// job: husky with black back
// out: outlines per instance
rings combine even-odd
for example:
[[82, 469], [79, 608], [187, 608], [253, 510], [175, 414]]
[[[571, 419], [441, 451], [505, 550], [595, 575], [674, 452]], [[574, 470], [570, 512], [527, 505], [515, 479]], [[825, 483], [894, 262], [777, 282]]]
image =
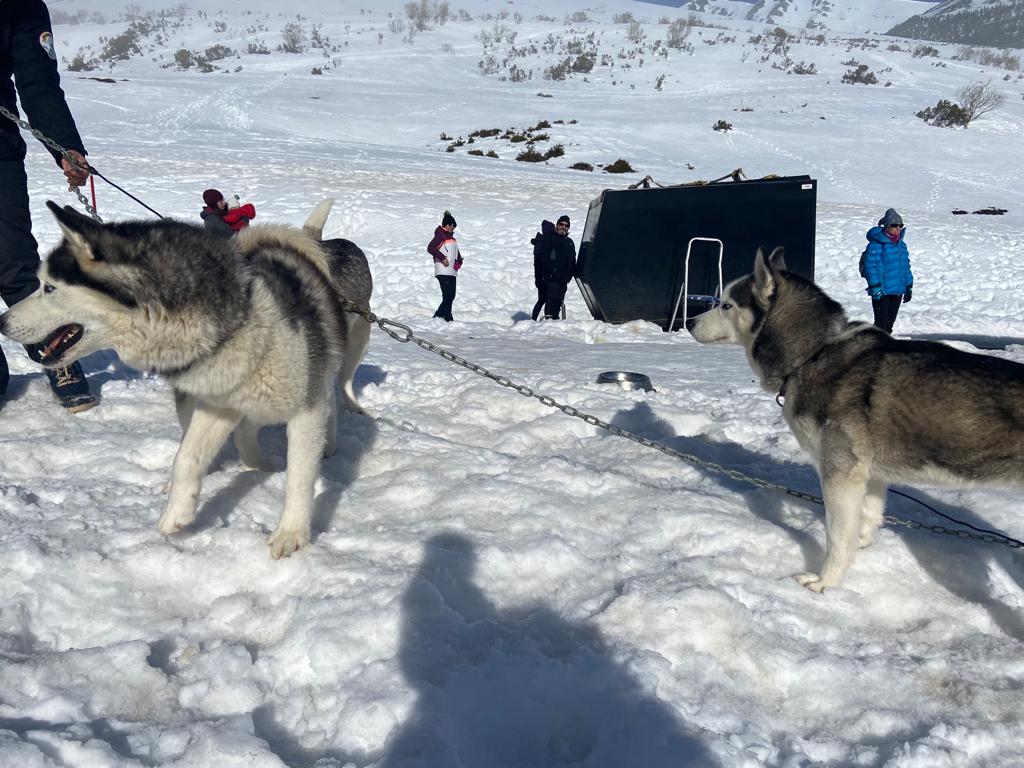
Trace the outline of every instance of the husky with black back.
[[753, 273], [728, 284], [717, 307], [686, 322], [688, 329], [698, 342], [741, 344], [764, 389], [780, 395], [784, 417], [802, 447], [811, 455], [821, 479], [826, 512], [826, 556], [820, 572], [802, 573], [794, 578], [816, 593], [840, 583], [859, 548], [870, 544], [883, 519], [885, 496], [890, 484], [918, 483], [948, 485], [987, 484], [1020, 485], [1024, 479], [1024, 365], [988, 355], [967, 353], [938, 342], [899, 340], [869, 324], [849, 321], [842, 307], [812, 282], [786, 270], [782, 248], [768, 256], [758, 250]]
[[167, 535], [187, 527], [195, 519], [203, 474], [232, 431], [243, 463], [263, 470], [256, 432], [262, 424], [287, 424], [288, 448], [284, 512], [269, 544], [273, 558], [286, 557], [309, 541], [314, 482], [321, 456], [334, 451], [336, 424], [335, 388], [339, 383], [346, 408], [361, 413], [351, 382], [368, 343], [370, 322], [343, 306], [343, 299], [368, 309], [373, 286], [366, 258], [357, 245], [342, 239], [322, 241], [322, 231], [333, 202], [327, 199], [317, 207], [303, 228], [254, 224], [232, 239], [215, 238], [196, 225], [170, 220], [100, 224], [72, 209], [48, 203], [63, 232], [63, 240], [40, 266], [40, 289], [0, 317], [0, 334], [39, 348], [43, 365], [58, 368], [99, 349], [113, 348], [127, 365], [164, 376], [171, 384], [184, 434], [174, 462], [169, 496], [158, 526]]

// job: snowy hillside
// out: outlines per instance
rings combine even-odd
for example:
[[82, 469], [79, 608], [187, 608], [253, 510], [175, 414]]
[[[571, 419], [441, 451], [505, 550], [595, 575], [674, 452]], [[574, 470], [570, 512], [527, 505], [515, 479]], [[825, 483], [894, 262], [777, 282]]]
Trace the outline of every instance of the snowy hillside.
[[1018, 49], [1024, 48], [1024, 3], [1019, 0], [946, 0], [921, 14], [908, 19], [891, 30], [890, 34], [924, 39], [976, 45], [1007, 47]]
[[[866, 2], [848, 2], [840, 0], [685, 0], [681, 2], [669, 2], [663, 4], [677, 7], [683, 11], [704, 13], [737, 21], [745, 20], [791, 27], [853, 33], [882, 32], [894, 25], [924, 11], [928, 6], [918, 0], [870, 0]], [[635, 15], [644, 15], [643, 9]], [[641, 2], [641, 8], [648, 4]], [[652, 13], [657, 10], [648, 8]]]
[[[815, 596], [789, 577], [820, 564], [825, 540], [820, 508], [688, 465], [559, 412], [375, 330], [355, 387], [368, 416], [341, 414], [336, 455], [323, 463], [316, 487], [314, 542], [288, 560], [271, 561], [265, 544], [283, 505], [284, 473], [246, 470], [229, 444], [206, 476], [197, 524], [170, 538], [155, 530], [180, 432], [166, 383], [103, 352], [84, 361], [101, 405], [75, 418], [58, 411], [42, 374], [14, 342], [1, 340], [14, 377], [0, 419], [0, 768], [298, 768], [757, 767], [1016, 768], [1024, 738], [1024, 559], [1020, 551], [890, 525], [859, 556], [842, 587]], [[871, 314], [857, 266], [866, 231], [890, 205], [902, 213], [915, 274], [914, 297], [897, 319], [897, 334], [943, 337], [965, 350], [988, 337], [1009, 337], [997, 355], [1024, 362], [1024, 83], [1007, 62], [960, 59], [958, 47], [863, 34], [871, 15], [922, 3], [867, 3], [847, 27], [809, 30], [730, 17], [619, 0], [468, 0], [451, 5], [452, 16], [415, 33], [401, 3], [342, 1], [178, 4], [105, 0], [53, 0], [63, 85], [95, 166], [163, 214], [198, 222], [202, 191], [211, 185], [255, 203], [258, 222], [301, 223], [324, 196], [338, 199], [326, 232], [364, 247], [375, 278], [373, 309], [453, 352], [577, 409], [688, 454], [803, 491], [819, 493], [816, 474], [738, 348], [706, 346], [640, 321], [615, 327], [594, 321], [571, 286], [565, 322], [530, 322], [534, 295], [529, 240], [544, 219], [568, 213], [577, 245], [592, 198], [650, 175], [663, 183], [710, 179], [742, 167], [748, 176], [808, 174], [819, 180], [815, 279], [857, 319]], [[953, 517], [1024, 539], [1019, 491], [902, 489]], [[440, 298], [425, 246], [445, 207], [454, 212], [465, 258], [451, 325], [430, 318]], [[976, 81], [994, 82], [1007, 96], [1003, 106], [959, 131], [928, 126], [914, 113]], [[73, 204], [49, 155], [31, 139], [28, 165], [35, 233], [44, 252], [60, 240], [44, 200]], [[98, 211], [107, 220], [149, 216], [132, 201], [97, 181]], [[647, 373], [656, 391], [625, 392], [594, 381], [606, 369]], [[273, 426], [261, 432], [263, 451], [283, 470], [286, 433]], [[891, 514], [944, 525], [908, 500], [892, 499]], [[863, 63], [875, 84], [842, 82]], [[542, 163], [516, 161], [527, 145], [548, 155]], [[622, 158], [635, 173], [604, 172]]]

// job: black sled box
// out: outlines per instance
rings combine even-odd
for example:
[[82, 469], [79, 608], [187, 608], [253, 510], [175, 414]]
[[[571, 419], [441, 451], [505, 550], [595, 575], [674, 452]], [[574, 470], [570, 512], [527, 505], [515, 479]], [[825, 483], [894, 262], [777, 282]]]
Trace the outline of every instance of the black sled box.
[[580, 246], [576, 280], [593, 318], [614, 324], [640, 319], [659, 324], [665, 331], [681, 329], [684, 321], [684, 304], [690, 318], [714, 305], [719, 289], [719, 255], [723, 285], [751, 271], [757, 248], [785, 247], [787, 268], [813, 280], [815, 259], [816, 181], [807, 175], [662, 187], [605, 191], [590, 204]]

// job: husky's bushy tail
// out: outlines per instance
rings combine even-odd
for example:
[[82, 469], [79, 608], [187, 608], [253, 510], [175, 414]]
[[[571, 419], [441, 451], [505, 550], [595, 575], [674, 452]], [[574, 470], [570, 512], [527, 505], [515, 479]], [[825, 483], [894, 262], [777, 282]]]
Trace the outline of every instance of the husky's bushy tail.
[[318, 205], [314, 210], [303, 227], [306, 233], [312, 237], [318, 242], [322, 241], [323, 229], [330, 212], [335, 201], [333, 198], [327, 198]]

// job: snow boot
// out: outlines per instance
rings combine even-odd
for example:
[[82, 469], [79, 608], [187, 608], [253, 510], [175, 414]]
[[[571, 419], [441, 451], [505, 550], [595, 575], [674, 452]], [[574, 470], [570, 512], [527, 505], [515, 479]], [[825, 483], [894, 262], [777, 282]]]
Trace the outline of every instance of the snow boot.
[[69, 366], [46, 371], [52, 390], [64, 408], [70, 413], [79, 413], [94, 407], [97, 403], [96, 397], [92, 394], [80, 363], [74, 362]]

